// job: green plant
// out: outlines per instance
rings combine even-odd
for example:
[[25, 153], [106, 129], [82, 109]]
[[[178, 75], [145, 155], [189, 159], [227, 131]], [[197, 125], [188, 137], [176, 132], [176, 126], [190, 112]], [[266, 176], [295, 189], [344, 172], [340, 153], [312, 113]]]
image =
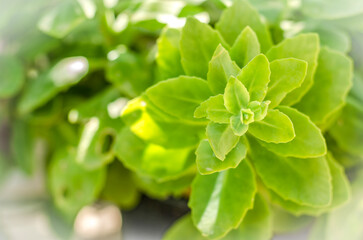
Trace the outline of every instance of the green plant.
[[[325, 213], [330, 213], [332, 219], [340, 216], [339, 207], [350, 200], [350, 186], [343, 167], [357, 166], [361, 161], [361, 128], [362, 110], [361, 85], [362, 62], [358, 55], [351, 54], [354, 60], [355, 69], [353, 82], [353, 61], [346, 55], [349, 51], [348, 37], [359, 39], [358, 26], [351, 26], [349, 35], [339, 29], [340, 20], [330, 20], [332, 10], [326, 7], [322, 15], [314, 14], [312, 2], [306, 0], [299, 8], [292, 8], [287, 2], [278, 0], [266, 7], [266, 1], [250, 1], [236, 0], [228, 8], [225, 1], [175, 1], [169, 3], [154, 1], [121, 1], [109, 6], [103, 1], [38, 1], [36, 5], [27, 5], [32, 20], [18, 26], [23, 32], [26, 27], [33, 29], [26, 42], [10, 29], [3, 28], [6, 51], [0, 55], [0, 77], [5, 80], [0, 82], [0, 122], [4, 129], [10, 129], [10, 148], [0, 150], [0, 160], [0, 172], [14, 163], [28, 174], [32, 174], [39, 165], [46, 166], [48, 188], [55, 205], [70, 222], [82, 207], [99, 199], [113, 202], [123, 209], [129, 209], [137, 205], [141, 194], [162, 200], [171, 196], [188, 198], [191, 212], [176, 223], [165, 235], [166, 240], [187, 239], [270, 239], [274, 232], [294, 229]], [[165, 17], [187, 20], [182, 28], [172, 28], [161, 21]], [[306, 28], [293, 32], [297, 28], [285, 29], [281, 27], [286, 19], [296, 24], [304, 22]], [[196, 18], [197, 14], [208, 14], [210, 24], [201, 22]], [[359, 198], [359, 191], [353, 189], [354, 207]], [[43, 17], [37, 17], [42, 8], [49, 9]], [[328, 217], [324, 214], [319, 221], [324, 223]], [[319, 227], [315, 227], [315, 234], [321, 234]], [[359, 49], [360, 44], [353, 44], [353, 48]], [[19, 2], [14, 1], [14, 10]]]

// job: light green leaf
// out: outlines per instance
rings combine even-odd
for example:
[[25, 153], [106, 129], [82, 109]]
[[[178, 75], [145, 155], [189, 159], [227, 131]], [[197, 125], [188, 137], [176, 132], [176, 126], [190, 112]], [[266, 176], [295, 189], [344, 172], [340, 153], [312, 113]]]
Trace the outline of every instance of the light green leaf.
[[8, 98], [13, 96], [19, 92], [24, 83], [24, 71], [21, 63], [16, 57], [12, 56], [0, 55], [0, 70], [1, 68], [0, 75], [0, 98]]
[[246, 108], [250, 100], [249, 92], [246, 88], [239, 80], [234, 77], [230, 77], [224, 92], [224, 104], [228, 111], [235, 114], [239, 114], [240, 113], [241, 109]]
[[310, 216], [297, 216], [293, 215], [280, 207], [281, 206], [273, 205], [270, 207], [272, 208], [273, 222], [273, 229], [274, 233], [278, 234], [291, 233], [296, 232], [306, 227], [313, 222], [314, 218]]
[[[210, 120], [217, 123], [229, 123], [229, 119], [232, 115], [226, 108], [224, 104], [223, 94], [218, 94], [220, 95], [213, 96], [208, 99], [199, 106], [196, 110], [194, 115], [201, 116], [206, 117]], [[204, 113], [202, 113], [202, 112], [204, 108]]]
[[202, 236], [202, 235], [194, 225], [190, 214], [187, 214], [181, 218], [177, 220], [177, 221], [166, 233], [162, 239], [163, 240], [186, 240], [184, 239], [193, 240], [207, 240], [208, 238]]
[[200, 22], [196, 18], [189, 17], [185, 25], [182, 30], [180, 45], [181, 57], [181, 62], [185, 72], [187, 75], [199, 77], [206, 79], [207, 78], [208, 66], [209, 61], [211, 60], [217, 46], [221, 43], [225, 46], [227, 46], [218, 32], [213, 29], [208, 25]]
[[123, 209], [130, 209], [136, 206], [140, 199], [141, 195], [138, 190], [135, 182], [132, 176], [132, 172], [128, 170], [118, 161], [115, 161], [107, 167], [107, 176], [104, 188], [101, 195], [104, 200], [115, 203]]
[[224, 236], [231, 230], [238, 227], [245, 216], [248, 210], [252, 208], [254, 199], [257, 189], [254, 173], [248, 161], [242, 161], [237, 168], [227, 170], [209, 175], [198, 175], [193, 182], [190, 199], [188, 204], [191, 209], [193, 221], [195, 225], [203, 235], [212, 238], [216, 238]]
[[[173, 180], [186, 175], [195, 169], [195, 159], [192, 152], [193, 148], [166, 148], [160, 145], [149, 143], [151, 144], [146, 143], [135, 135], [129, 128], [124, 127], [117, 136], [114, 149], [116, 155], [126, 167], [141, 175], [160, 181], [166, 181]], [[169, 160], [173, 158], [173, 162]]]
[[206, 130], [206, 134], [210, 144], [217, 158], [223, 161], [228, 153], [235, 147], [238, 142], [239, 138], [239, 137], [234, 134], [231, 128], [228, 124], [221, 124], [210, 122], [207, 126]]
[[273, 108], [277, 107], [286, 96], [290, 92], [295, 89], [301, 86], [306, 76], [308, 66], [306, 61], [300, 60], [293, 58], [287, 58], [285, 59], [281, 59], [275, 60], [270, 63], [271, 72], [271, 76], [266, 97], [264, 98], [271, 101], [270, 107]]
[[359, 156], [363, 156], [363, 150], [362, 146], [363, 140], [363, 125], [362, 121], [363, 117], [363, 108], [361, 103], [354, 99], [348, 96], [347, 102], [342, 112], [335, 125], [330, 128], [329, 132], [338, 144], [340, 148], [351, 153]]
[[310, 90], [296, 106], [301, 111], [309, 115], [313, 122], [319, 125], [324, 124], [329, 116], [344, 105], [344, 101], [352, 85], [353, 69], [353, 64], [350, 58], [339, 52], [327, 48], [323, 48], [320, 53], [318, 67], [315, 76], [315, 80], [314, 84]]
[[134, 174], [134, 180], [136, 183], [138, 188], [145, 194], [151, 198], [163, 200], [167, 200], [171, 196], [177, 198], [181, 198], [182, 196], [186, 196], [190, 189], [191, 184], [196, 174], [190, 174], [177, 178], [177, 179], [160, 182], [151, 178], [137, 174]]
[[361, 223], [363, 220], [362, 199], [363, 195], [363, 174], [362, 170], [360, 170], [353, 181], [352, 188], [352, 199], [346, 204], [319, 218], [313, 228], [312, 233], [309, 239], [312, 240], [341, 240], [345, 239], [354, 240], [359, 240], [363, 238], [363, 230], [361, 226]]
[[235, 115], [230, 118], [230, 125], [235, 135], [240, 136], [244, 135], [247, 132], [249, 124], [243, 124], [241, 120], [241, 115]]
[[237, 76], [240, 71], [240, 69], [235, 62], [232, 61], [227, 51], [219, 44], [214, 53], [213, 57], [209, 63], [209, 67], [207, 77], [208, 83], [213, 93], [217, 94], [221, 94], [223, 93], [229, 78], [232, 76]]
[[245, 138], [241, 138], [237, 144], [226, 156], [225, 160], [222, 161], [216, 157], [212, 149], [208, 140], [202, 140], [199, 145], [196, 151], [196, 161], [199, 173], [203, 175], [207, 174], [211, 174], [216, 172], [220, 172], [227, 169], [237, 167], [240, 162], [244, 159], [247, 153], [247, 143]]
[[296, 203], [283, 199], [277, 195], [273, 193], [271, 195], [272, 201], [278, 204], [285, 209], [295, 215], [299, 216], [303, 214], [305, 215], [318, 216], [322, 214], [340, 206], [349, 200], [350, 196], [350, 187], [348, 179], [345, 175], [344, 170], [333, 158], [331, 154], [327, 154], [326, 158], [329, 165], [330, 171], [332, 178], [332, 191], [333, 189], [332, 201], [330, 205], [326, 207], [320, 208], [322, 207], [314, 207], [296, 204]]
[[319, 34], [320, 42], [322, 46], [325, 46], [338, 51], [345, 53], [349, 52], [351, 49], [351, 42], [350, 35], [344, 30], [339, 28], [332, 25], [327, 26], [325, 25], [322, 27], [311, 31]]
[[76, 163], [75, 158], [75, 153], [74, 149], [59, 149], [55, 154], [52, 159], [49, 166], [48, 173], [49, 181], [48, 181], [51, 194], [58, 209], [62, 211], [67, 218], [73, 219], [79, 210], [84, 206], [93, 203], [96, 199], [104, 186], [106, 175], [105, 168], [101, 168], [91, 171], [86, 170]]
[[[241, 224], [237, 228], [230, 231], [226, 236], [221, 239], [225, 240], [267, 240], [271, 238], [272, 234], [272, 229], [271, 214], [268, 206], [260, 195], [256, 195], [255, 201], [253, 209], [248, 211], [246, 215]], [[188, 214], [183, 217], [176, 222], [168, 231], [162, 240], [206, 240], [210, 238], [203, 237], [193, 224], [192, 217]]]
[[[45, 33], [53, 37], [58, 38], [63, 38], [72, 31], [76, 27], [87, 19], [86, 13], [84, 11], [78, 1], [70, 0], [66, 0], [55, 6], [42, 17], [38, 23], [38, 28]], [[92, 5], [94, 3], [90, 2]], [[94, 8], [96, 6], [91, 6]]]
[[156, 58], [161, 79], [162, 80], [179, 76], [184, 74], [183, 68], [181, 64], [180, 47], [180, 37], [181, 33], [180, 30], [176, 29], [169, 28], [165, 28], [158, 39], [157, 43], [158, 51]]
[[169, 114], [178, 118], [193, 122], [199, 122], [202, 120], [194, 118], [194, 111], [201, 103], [212, 95], [209, 89], [207, 82], [202, 79], [194, 77], [184, 76], [180, 76], [180, 77], [163, 81], [149, 88], [145, 93], [146, 97], [154, 104], [159, 108]]
[[69, 57], [61, 60], [48, 71], [42, 74], [37, 78], [30, 81], [26, 87], [24, 92], [19, 101], [18, 108], [18, 112], [21, 114], [25, 114], [30, 112], [46, 103], [60, 92], [66, 90], [71, 86], [76, 84], [87, 74], [89, 65], [87, 59], [83, 57]]
[[250, 60], [251, 60], [261, 52], [260, 49], [260, 44], [257, 37], [256, 33], [248, 26], [246, 26], [236, 39], [229, 52], [230, 52], [231, 58], [241, 67], [247, 65]]
[[325, 140], [319, 128], [305, 115], [294, 109], [289, 107], [282, 106], [277, 109], [289, 117], [293, 124], [296, 136], [292, 141], [285, 143], [281, 143], [277, 144], [273, 143], [268, 143], [261, 141], [262, 146], [275, 153], [282, 156], [290, 157], [309, 158], [322, 156], [326, 154], [327, 150]]
[[261, 102], [264, 98], [267, 92], [267, 87], [270, 80], [270, 71], [269, 62], [267, 58], [262, 53], [252, 59], [242, 70], [237, 77], [244, 85], [247, 88], [250, 95], [250, 101], [259, 101]]
[[122, 117], [123, 121], [129, 126], [131, 131], [139, 138], [146, 142], [147, 142], [163, 146], [167, 148], [182, 148], [186, 147], [197, 146], [200, 140], [199, 135], [205, 131], [205, 125], [190, 124], [187, 121], [178, 119], [172, 116], [166, 114], [154, 106], [151, 102], [147, 100], [146, 96], [141, 96], [130, 101], [124, 109], [123, 108]]
[[267, 25], [262, 22], [261, 18], [256, 9], [253, 8], [247, 1], [243, 1], [239, 0], [234, 2], [232, 6], [224, 11], [219, 21], [216, 25], [216, 28], [222, 35], [230, 45], [234, 45], [233, 44], [243, 29], [248, 26], [252, 28], [256, 34], [261, 45], [262, 52], [266, 52], [272, 45], [271, 37], [268, 30]]
[[269, 50], [266, 55], [270, 61], [283, 58], [295, 58], [306, 61], [308, 63], [308, 67], [307, 74], [304, 81], [300, 87], [296, 89], [289, 93], [283, 101], [282, 104], [287, 105], [292, 105], [300, 101], [301, 99], [311, 87], [314, 81], [314, 75], [317, 67], [318, 61], [319, 49], [320, 51], [319, 42], [319, 38], [317, 34], [310, 33], [306, 34], [301, 34], [295, 37], [283, 40], [283, 41]]
[[325, 207], [331, 203], [332, 197], [332, 179], [327, 161], [324, 157], [304, 159], [280, 156], [268, 151], [256, 142], [256, 140], [249, 138], [251, 158], [257, 173], [266, 187], [273, 191], [286, 200], [289, 200], [299, 204], [303, 204], [308, 206]]
[[285, 143], [289, 142], [294, 139], [295, 135], [294, 125], [288, 116], [278, 110], [269, 110], [266, 116], [263, 120], [254, 122], [249, 125], [249, 132], [255, 137], [265, 142], [270, 143]]
[[310, 17], [317, 19], [337, 19], [352, 16], [359, 14], [363, 12], [363, 4], [361, 1], [351, 0], [338, 0], [322, 1], [306, 0], [302, 2], [302, 8], [303, 13]]
[[272, 215], [268, 205], [262, 197], [257, 193], [255, 200], [253, 209], [248, 211], [245, 217], [240, 225], [237, 229], [231, 231], [227, 236], [222, 239], [224, 240], [270, 240], [273, 234], [272, 229]]

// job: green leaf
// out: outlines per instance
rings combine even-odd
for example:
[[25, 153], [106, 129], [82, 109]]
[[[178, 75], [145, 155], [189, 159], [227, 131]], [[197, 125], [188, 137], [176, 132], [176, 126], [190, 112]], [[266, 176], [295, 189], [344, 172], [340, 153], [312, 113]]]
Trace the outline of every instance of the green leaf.
[[295, 215], [299, 216], [303, 214], [305, 215], [318, 216], [324, 213], [332, 210], [343, 204], [349, 200], [350, 196], [350, 187], [348, 179], [345, 175], [344, 170], [333, 158], [331, 154], [327, 154], [326, 158], [329, 165], [330, 171], [332, 178], [332, 201], [330, 205], [326, 207], [320, 208], [322, 207], [315, 207], [300, 205], [290, 201], [282, 199], [282, 198], [275, 194], [271, 194], [272, 201], [278, 204], [288, 211]]
[[247, 132], [249, 124], [243, 124], [241, 120], [241, 115], [235, 115], [230, 118], [230, 125], [235, 135], [240, 136], [244, 135]]
[[241, 110], [241, 109], [246, 108], [250, 100], [249, 92], [246, 88], [239, 80], [234, 77], [230, 77], [226, 86], [224, 94], [224, 104], [228, 111], [235, 114], [239, 114]]
[[329, 116], [343, 106], [346, 97], [352, 85], [353, 69], [353, 64], [350, 58], [339, 52], [325, 48], [323, 48], [320, 53], [317, 71], [315, 75], [315, 83], [309, 91], [296, 106], [301, 111], [309, 115], [313, 122], [319, 125], [324, 124]]
[[249, 132], [255, 137], [265, 142], [270, 143], [286, 143], [291, 141], [294, 139], [295, 135], [294, 125], [288, 116], [278, 110], [269, 110], [266, 116], [263, 120], [254, 122], [249, 125]]
[[123, 209], [130, 209], [134, 207], [138, 204], [141, 195], [138, 190], [135, 182], [132, 176], [132, 172], [128, 170], [118, 161], [114, 161], [113, 163], [108, 166], [107, 172], [107, 176], [104, 188], [101, 195], [104, 200], [115, 203]]
[[348, 53], [351, 49], [351, 45], [352, 45], [351, 41], [350, 36], [346, 31], [337, 27], [331, 26], [326, 26], [326, 25], [320, 28], [316, 29], [315, 29], [311, 32], [315, 32], [319, 34], [320, 42], [322, 46], [325, 46], [335, 50], [340, 51], [344, 53]]
[[[146, 143], [135, 135], [129, 128], [125, 127], [118, 134], [115, 142], [114, 149], [116, 155], [126, 167], [139, 174], [153, 179], [159, 181], [159, 182], [173, 180], [186, 175], [195, 169], [195, 159], [192, 152], [193, 148], [166, 148], [156, 144]], [[169, 160], [173, 158], [173, 162]]]
[[351, 0], [332, 0], [327, 2], [323, 1], [306, 0], [302, 2], [301, 11], [302, 9], [303, 13], [310, 17], [317, 19], [337, 19], [356, 15], [362, 13], [363, 9], [363, 3], [359, 1]]
[[[114, 50], [118, 55], [117, 58], [109, 60], [105, 68], [106, 74], [106, 80], [110, 82], [115, 87], [126, 96], [135, 97], [139, 96], [145, 89], [153, 84], [153, 80], [149, 68], [144, 59], [143, 59], [138, 55], [128, 50], [122, 49], [124, 50]], [[118, 54], [116, 51], [120, 51]]]
[[293, 215], [280, 207], [281, 206], [273, 205], [272, 204], [273, 225], [273, 229], [274, 233], [278, 234], [291, 233], [299, 231], [304, 228], [306, 227], [313, 222], [314, 218], [310, 216], [297, 216]]
[[247, 65], [250, 60], [251, 60], [261, 52], [260, 49], [260, 44], [257, 37], [256, 33], [248, 26], [246, 26], [237, 38], [229, 51], [232, 59], [233, 60], [241, 67]]
[[242, 161], [237, 168], [227, 170], [209, 175], [197, 175], [192, 185], [192, 190], [188, 204], [191, 209], [193, 221], [195, 225], [203, 235], [212, 238], [218, 238], [224, 236], [231, 230], [239, 226], [249, 209], [253, 208], [253, 202], [257, 189], [254, 173], [248, 161]]
[[225, 46], [227, 46], [218, 32], [213, 29], [208, 25], [200, 22], [196, 18], [189, 17], [185, 25], [182, 30], [180, 45], [181, 57], [181, 62], [185, 72], [187, 75], [199, 77], [206, 79], [207, 78], [208, 66], [209, 61], [211, 60], [217, 46], [221, 43]]
[[129, 126], [131, 131], [139, 138], [146, 142], [163, 146], [167, 148], [181, 148], [195, 146], [199, 143], [200, 139], [199, 135], [205, 131], [205, 125], [200, 125], [190, 124], [184, 120], [180, 120], [174, 117], [167, 115], [154, 106], [145, 96], [141, 96], [130, 101], [124, 109], [123, 108], [122, 117], [123, 121]]
[[285, 143], [281, 143], [277, 144], [273, 143], [268, 143], [261, 141], [262, 146], [275, 153], [279, 155], [288, 157], [309, 158], [317, 157], [325, 155], [327, 151], [325, 140], [319, 128], [305, 115], [294, 109], [289, 107], [282, 106], [277, 109], [289, 117], [293, 124], [296, 136], [292, 141]]
[[167, 200], [170, 196], [174, 196], [176, 198], [180, 198], [187, 195], [190, 190], [191, 184], [196, 174], [190, 174], [177, 178], [177, 179], [160, 182], [151, 178], [137, 174], [134, 174], [134, 180], [136, 183], [138, 188], [145, 194], [151, 198], [163, 200]]
[[[38, 28], [45, 33], [53, 37], [58, 38], [63, 38], [68, 34], [80, 24], [87, 19], [86, 13], [84, 11], [78, 1], [66, 0], [57, 5], [43, 16], [38, 23]], [[93, 5], [93, 2], [88, 2], [90, 3]], [[92, 6], [92, 8], [95, 8], [95, 6]]]
[[86, 58], [82, 57], [69, 57], [61, 60], [48, 71], [42, 74], [37, 78], [30, 81], [26, 87], [19, 101], [18, 108], [18, 112], [22, 114], [26, 114], [43, 105], [58, 94], [60, 92], [66, 90], [71, 86], [76, 84], [87, 74], [88, 70], [88, 62]]
[[306, 61], [300, 60], [293, 58], [287, 58], [285, 59], [280, 59], [272, 61], [270, 65], [271, 71], [271, 76], [266, 97], [264, 98], [271, 101], [270, 107], [273, 108], [277, 107], [286, 96], [290, 92], [295, 89], [301, 86], [306, 76], [308, 66]]
[[235, 147], [238, 142], [239, 138], [239, 137], [234, 134], [231, 128], [228, 124], [221, 124], [210, 122], [207, 126], [206, 130], [206, 134], [210, 144], [217, 158], [223, 161], [228, 153]]
[[156, 60], [161, 77], [162, 80], [179, 76], [184, 74], [183, 68], [181, 64], [180, 47], [180, 38], [181, 34], [180, 30], [176, 29], [169, 28], [165, 28], [158, 39], [157, 43], [158, 51], [156, 58]]
[[300, 87], [296, 89], [289, 93], [283, 101], [282, 104], [287, 105], [292, 105], [300, 101], [302, 97], [306, 94], [313, 84], [314, 80], [314, 75], [317, 67], [318, 61], [319, 49], [320, 51], [319, 42], [319, 38], [317, 34], [310, 33], [306, 34], [301, 34], [297, 36], [284, 40], [280, 43], [269, 50], [266, 55], [270, 61], [283, 58], [295, 58], [306, 61], [308, 65], [307, 73], [304, 81]]
[[242, 70], [237, 77], [244, 85], [247, 88], [250, 95], [250, 101], [262, 101], [266, 95], [267, 91], [268, 84], [270, 80], [270, 71], [269, 62], [267, 58], [262, 53], [252, 59]]
[[331, 179], [332, 179], [327, 161], [324, 157], [303, 159], [297, 158], [279, 156], [266, 150], [253, 139], [249, 138], [251, 158], [257, 173], [266, 187], [273, 191], [286, 200], [289, 200], [299, 204], [303, 204], [308, 206], [325, 207], [331, 203], [332, 197], [332, 186]]
[[216, 25], [216, 28], [222, 35], [231, 46], [245, 27], [249, 26], [253, 29], [257, 36], [261, 45], [262, 52], [266, 52], [272, 45], [272, 41], [267, 26], [262, 22], [261, 18], [256, 9], [253, 8], [247, 1], [243, 1], [239, 0], [234, 2], [232, 6], [224, 11], [219, 21]]
[[217, 49], [216, 49], [210, 62], [209, 63], [209, 67], [207, 77], [208, 83], [211, 89], [214, 94], [220, 94], [224, 93], [225, 88], [230, 77], [233, 76], [237, 76], [240, 71], [240, 69], [235, 62], [232, 61], [228, 53], [222, 46], [223, 45], [218, 45]]
[[18, 119], [12, 124], [11, 139], [10, 141], [12, 154], [15, 161], [17, 165], [23, 172], [29, 175], [32, 175], [36, 166], [37, 162], [36, 149], [37, 138], [36, 137], [31, 130], [31, 127], [29, 123]]
[[219, 95], [213, 96], [208, 99], [202, 103], [201, 104], [196, 110], [194, 113], [194, 117], [206, 117], [210, 120], [217, 123], [229, 123], [229, 119], [232, 115], [226, 108], [224, 102], [223, 96], [224, 95], [220, 94]]
[[193, 122], [199, 122], [202, 120], [194, 118], [194, 111], [201, 103], [212, 95], [209, 89], [207, 82], [202, 79], [194, 77], [184, 76], [180, 76], [180, 77], [161, 82], [149, 88], [145, 93], [148, 99], [159, 108], [169, 114], [178, 118]]
[[[90, 120], [85, 123], [80, 134], [80, 139], [77, 148], [76, 162], [86, 169], [96, 169], [109, 163], [113, 160], [114, 155], [113, 148], [117, 131], [112, 128], [107, 126], [105, 122], [101, 119], [93, 116]], [[120, 121], [120, 127], [122, 124]]]
[[330, 128], [329, 132], [338, 144], [340, 148], [351, 153], [359, 156], [363, 156], [363, 150], [362, 146], [363, 138], [363, 126], [362, 122], [363, 116], [363, 108], [361, 103], [356, 100], [352, 98], [348, 97], [347, 102], [342, 112], [335, 125]]
[[227, 236], [222, 239], [224, 240], [266, 240], [271, 239], [273, 234], [272, 229], [272, 215], [268, 205], [265, 200], [260, 196], [262, 195], [256, 194], [255, 200], [253, 209], [249, 210], [246, 215], [239, 227], [236, 229], [231, 231]]
[[8, 98], [13, 96], [19, 92], [24, 83], [24, 71], [21, 63], [17, 58], [12, 56], [0, 55], [0, 70], [1, 68], [0, 75], [0, 98]]
[[225, 160], [222, 161], [216, 157], [212, 149], [208, 140], [202, 140], [199, 145], [196, 151], [196, 161], [199, 173], [203, 175], [207, 174], [211, 174], [216, 172], [220, 172], [227, 169], [237, 167], [240, 162], [246, 157], [247, 151], [247, 143], [245, 138], [241, 138], [237, 144], [226, 156]]
[[352, 197], [350, 201], [346, 204], [319, 218], [313, 228], [311, 235], [309, 239], [314, 240], [338, 240], [343, 239], [358, 240], [362, 239], [363, 235], [363, 230], [361, 226], [361, 223], [363, 219], [362, 201], [363, 193], [362, 189], [363, 183], [363, 173], [361, 169], [357, 174], [357, 177], [353, 180], [352, 189]]
[[[230, 231], [226, 236], [221, 239], [225, 240], [266, 240], [271, 238], [272, 234], [272, 229], [271, 214], [268, 206], [265, 202], [260, 195], [256, 195], [255, 201], [253, 209], [248, 211], [246, 215], [241, 224], [237, 228]], [[176, 222], [168, 231], [162, 240], [182, 240], [186, 239], [191, 240], [206, 240], [210, 238], [203, 237], [193, 224], [193, 222], [190, 214], [183, 217]]]
[[95, 170], [89, 171], [86, 170], [76, 163], [75, 158], [75, 153], [74, 149], [58, 149], [51, 161], [49, 166], [48, 173], [49, 181], [48, 181], [51, 194], [54, 200], [55, 204], [69, 219], [73, 219], [80, 209], [84, 206], [92, 203], [96, 200], [104, 185], [106, 176], [106, 172], [104, 168], [100, 168]]

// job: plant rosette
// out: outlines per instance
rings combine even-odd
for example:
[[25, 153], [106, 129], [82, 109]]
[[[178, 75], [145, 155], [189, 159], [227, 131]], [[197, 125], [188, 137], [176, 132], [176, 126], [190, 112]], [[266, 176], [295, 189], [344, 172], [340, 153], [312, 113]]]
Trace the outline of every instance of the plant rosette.
[[[163, 80], [149, 88], [139, 97], [131, 101], [124, 110], [122, 116], [127, 126], [119, 133], [119, 139], [132, 145], [132, 149], [115, 147], [117, 154], [125, 166], [162, 184], [183, 179], [196, 173], [192, 184], [189, 205], [192, 214], [179, 221], [167, 234], [165, 239], [174, 239], [188, 230], [192, 236], [188, 239], [270, 239], [272, 232], [270, 202], [295, 215], [319, 215], [346, 202], [350, 195], [349, 185], [343, 169], [328, 151], [322, 131], [328, 129], [335, 115], [344, 105], [347, 94], [351, 87], [352, 62], [345, 54], [326, 48], [320, 48], [319, 35], [312, 33], [301, 34], [274, 44], [267, 26], [254, 8], [244, 1], [236, 1], [232, 6], [224, 11], [215, 29], [190, 17], [182, 29], [165, 29], [159, 39], [157, 60], [159, 73]], [[191, 181], [185, 181], [183, 190], [187, 189]]]

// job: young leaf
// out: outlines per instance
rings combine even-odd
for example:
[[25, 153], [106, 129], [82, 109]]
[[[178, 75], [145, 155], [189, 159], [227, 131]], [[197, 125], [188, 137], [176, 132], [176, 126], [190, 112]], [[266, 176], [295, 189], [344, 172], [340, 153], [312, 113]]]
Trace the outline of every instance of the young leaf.
[[0, 55], [0, 70], [1, 68], [0, 75], [0, 99], [3, 98], [8, 98], [18, 93], [19, 89], [20, 90], [24, 83], [24, 73], [23, 67], [21, 63], [16, 57], [12, 56], [10, 56]]
[[235, 115], [230, 118], [230, 125], [235, 135], [240, 136], [244, 135], [247, 132], [249, 124], [243, 124], [241, 120], [241, 115]]
[[328, 164], [324, 157], [303, 159], [297, 158], [279, 156], [267, 150], [258, 144], [256, 140], [249, 138], [251, 158], [257, 173], [266, 187], [273, 191], [286, 200], [289, 200], [299, 204], [318, 207], [326, 207], [331, 203], [332, 197], [332, 189], [331, 176]]
[[176, 29], [169, 28], [165, 28], [161, 34], [157, 42], [158, 52], [156, 58], [156, 60], [160, 74], [161, 80], [164, 80], [169, 78], [173, 78], [184, 74], [183, 68], [181, 64], [180, 47], [180, 37], [181, 33], [180, 30]]
[[339, 109], [344, 105], [344, 101], [352, 85], [353, 68], [353, 64], [350, 58], [339, 52], [327, 48], [323, 48], [320, 53], [319, 57], [318, 66], [315, 76], [315, 80], [314, 84], [310, 90], [296, 106], [301, 111], [309, 115], [313, 122], [319, 125], [324, 124], [329, 116], [335, 111]]
[[[253, 209], [248, 211], [246, 215], [241, 224], [237, 228], [230, 231], [226, 236], [221, 239], [225, 240], [266, 240], [271, 238], [272, 234], [272, 216], [269, 207], [260, 195], [256, 195]], [[176, 222], [168, 231], [162, 240], [182, 240], [186, 239], [191, 240], [207, 240], [210, 238], [204, 237], [200, 233], [193, 224], [192, 217], [188, 214]]]
[[237, 79], [234, 77], [230, 77], [226, 86], [224, 94], [224, 104], [228, 111], [235, 114], [239, 114], [242, 108], [246, 108], [249, 102], [250, 98], [249, 93], [245, 86]]
[[232, 61], [227, 51], [219, 44], [214, 53], [213, 57], [209, 63], [209, 67], [207, 77], [208, 83], [211, 89], [214, 94], [221, 94], [223, 93], [229, 78], [232, 76], [237, 76], [240, 71], [240, 69], [235, 62]]
[[284, 106], [282, 106], [277, 109], [289, 117], [293, 124], [296, 136], [292, 141], [285, 143], [268, 143], [261, 141], [262, 146], [275, 153], [279, 155], [288, 157], [309, 158], [317, 157], [325, 155], [327, 150], [325, 140], [320, 130], [307, 116], [292, 108]]
[[217, 158], [223, 161], [228, 153], [235, 147], [238, 142], [239, 138], [238, 136], [234, 135], [234, 134], [231, 128], [228, 124], [221, 124], [210, 122], [207, 126], [206, 130], [206, 134], [212, 148]]
[[207, 174], [211, 174], [216, 172], [220, 172], [227, 169], [237, 167], [240, 162], [244, 159], [247, 153], [247, 143], [245, 138], [241, 138], [237, 144], [226, 156], [225, 160], [222, 161], [216, 157], [212, 149], [208, 140], [202, 140], [199, 145], [196, 151], [196, 161], [199, 173], [203, 175]]
[[301, 86], [288, 94], [282, 102], [282, 104], [287, 105], [292, 105], [300, 101], [301, 99], [311, 87], [314, 80], [314, 76], [317, 66], [318, 57], [320, 48], [319, 45], [319, 38], [317, 34], [309, 33], [307, 34], [301, 34], [295, 37], [283, 40], [283, 41], [269, 50], [266, 55], [270, 61], [283, 58], [289, 58], [291, 57], [299, 59], [304, 60], [308, 63], [308, 67], [306, 76]]
[[212, 95], [209, 89], [207, 82], [202, 79], [194, 77], [184, 76], [180, 76], [180, 77], [163, 81], [149, 88], [145, 93], [146, 97], [154, 104], [159, 108], [169, 114], [178, 118], [187, 120], [192, 122], [201, 121], [198, 119], [194, 118], [194, 112], [197, 107], [205, 100]]
[[222, 35], [231, 46], [245, 27], [249, 26], [253, 29], [257, 36], [261, 45], [262, 52], [266, 52], [272, 45], [271, 37], [267, 27], [262, 21], [258, 12], [246, 1], [242, 0], [239, 0], [234, 2], [232, 6], [224, 11], [219, 21], [216, 25], [216, 28]]
[[285, 209], [295, 215], [299, 216], [303, 214], [306, 215], [317, 216], [321, 214], [334, 209], [348, 201], [350, 197], [350, 187], [349, 182], [344, 172], [344, 170], [333, 158], [331, 154], [328, 154], [326, 157], [329, 165], [330, 171], [332, 178], [333, 193], [332, 197], [332, 201], [330, 205], [326, 207], [320, 208], [322, 207], [313, 207], [304, 205], [300, 205], [290, 201], [286, 200], [271, 192], [272, 201], [278, 204]]
[[217, 123], [229, 123], [229, 119], [232, 115], [226, 108], [224, 102], [223, 96], [224, 95], [220, 94], [219, 95], [213, 96], [206, 100], [207, 104], [206, 111], [206, 117], [210, 120]]
[[271, 100], [270, 108], [274, 108], [278, 106], [288, 93], [297, 88], [300, 87], [306, 76], [308, 66], [306, 61], [301, 60], [293, 58], [287, 58], [285, 59], [281, 59], [275, 60], [270, 63], [271, 75], [267, 93], [265, 99]]
[[227, 46], [218, 32], [213, 29], [208, 25], [204, 23], [199, 22], [197, 19], [189, 17], [185, 25], [182, 30], [180, 45], [181, 57], [181, 62], [185, 72], [189, 75], [199, 77], [206, 79], [208, 70], [208, 64], [211, 59], [216, 48], [221, 43], [225, 46]]
[[260, 49], [260, 44], [257, 37], [256, 33], [248, 26], [243, 29], [243, 30], [239, 35], [235, 41], [229, 52], [230, 52], [231, 57], [239, 66], [240, 67], [247, 65], [250, 60], [251, 60], [261, 52]]
[[216, 173], [209, 175], [197, 175], [192, 185], [192, 190], [188, 204], [191, 209], [193, 222], [202, 234], [210, 238], [218, 238], [224, 236], [231, 230], [238, 227], [248, 210], [253, 207], [253, 202], [257, 189], [254, 173], [248, 161], [243, 161], [234, 169], [229, 169], [222, 172]]
[[237, 77], [244, 85], [247, 88], [250, 95], [250, 101], [262, 101], [265, 97], [267, 90], [268, 84], [270, 80], [270, 69], [268, 59], [262, 53], [252, 59], [242, 70]]
[[266, 116], [263, 120], [254, 122], [249, 125], [249, 132], [255, 137], [265, 142], [270, 143], [285, 143], [289, 142], [294, 139], [295, 135], [294, 126], [292, 122], [288, 116], [278, 110], [269, 110]]

